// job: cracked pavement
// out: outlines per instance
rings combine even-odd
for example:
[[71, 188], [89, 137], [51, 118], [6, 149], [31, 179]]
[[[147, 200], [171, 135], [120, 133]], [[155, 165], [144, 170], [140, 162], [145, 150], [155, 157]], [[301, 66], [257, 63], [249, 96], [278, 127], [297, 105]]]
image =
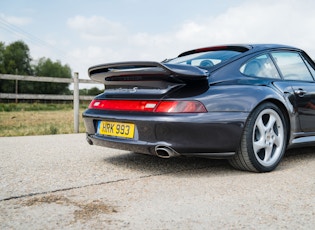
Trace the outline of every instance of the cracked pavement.
[[292, 229], [312, 229], [315, 225], [315, 148], [290, 150], [275, 172], [260, 174], [237, 171], [230, 167], [226, 161], [197, 158], [174, 158], [167, 160], [149, 156], [95, 146], [90, 146], [86, 143], [84, 134], [16, 137], [0, 137], [0, 229], [85, 229], [89, 228], [104, 229], [116, 229], [120, 228], [131, 229], [214, 229], [219, 228], [238, 229], [242, 228], [249, 229], [283, 228]]

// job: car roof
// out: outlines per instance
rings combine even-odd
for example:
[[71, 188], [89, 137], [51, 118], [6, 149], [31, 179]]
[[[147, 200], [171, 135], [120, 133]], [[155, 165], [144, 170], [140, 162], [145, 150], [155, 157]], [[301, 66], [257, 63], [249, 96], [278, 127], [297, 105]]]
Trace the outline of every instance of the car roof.
[[227, 45], [213, 46], [201, 48], [190, 50], [182, 53], [177, 57], [181, 57], [186, 56], [192, 54], [198, 53], [211, 51], [228, 50], [242, 52], [257, 52], [262, 50], [277, 49], [292, 49], [297, 50], [297, 48], [291, 46], [278, 44], [231, 44]]

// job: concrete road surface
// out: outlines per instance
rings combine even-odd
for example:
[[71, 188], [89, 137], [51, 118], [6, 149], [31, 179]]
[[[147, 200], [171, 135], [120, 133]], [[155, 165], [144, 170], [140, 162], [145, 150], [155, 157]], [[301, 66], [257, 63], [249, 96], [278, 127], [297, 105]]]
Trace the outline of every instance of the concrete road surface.
[[37, 136], [0, 138], [0, 229], [315, 229], [315, 148], [300, 149], [288, 152], [275, 172], [260, 174], [237, 171], [230, 167], [226, 161], [195, 158], [175, 158], [167, 160], [149, 156], [94, 146], [90, 146], [86, 143], [84, 134]]

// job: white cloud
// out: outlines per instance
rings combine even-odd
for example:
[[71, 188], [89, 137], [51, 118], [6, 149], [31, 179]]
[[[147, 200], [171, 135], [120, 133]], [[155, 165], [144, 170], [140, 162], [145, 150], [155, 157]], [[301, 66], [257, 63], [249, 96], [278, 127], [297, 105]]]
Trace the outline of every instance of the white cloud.
[[[187, 49], [219, 44], [236, 43], [281, 43], [300, 47], [308, 50], [315, 56], [315, 31], [312, 27], [315, 23], [315, 2], [310, 0], [283, 0], [275, 1], [271, 0], [257, 1], [244, 1], [240, 6], [230, 8], [218, 15], [206, 15], [197, 19], [186, 21], [181, 24], [177, 29], [163, 34], [152, 34], [146, 33], [128, 34], [128, 43], [129, 47], [138, 49], [138, 54], [148, 52], [147, 54], [157, 57], [161, 56], [161, 52], [165, 52], [164, 55], [169, 55], [170, 51], [175, 50], [180, 52]], [[154, 52], [159, 54], [155, 56]]]
[[117, 39], [117, 38], [121, 38], [126, 32], [126, 30], [120, 23], [111, 21], [101, 16], [93, 16], [89, 17], [79, 16], [75, 16], [75, 17], [68, 19], [67, 24], [70, 28], [75, 30], [79, 32], [82, 38], [87, 40], [94, 41], [113, 41]]
[[102, 58], [104, 52], [102, 48], [97, 46], [89, 46], [84, 49], [75, 49], [70, 52], [69, 51], [69, 55], [76, 58], [76, 59], [85, 60], [85, 62], [89, 61], [92, 59], [96, 60], [100, 58]]
[[109, 62], [135, 60], [153, 60], [160, 61], [166, 58], [171, 58], [186, 50], [207, 46], [234, 43], [278, 43], [296, 46], [305, 50], [314, 60], [315, 54], [315, 31], [312, 26], [315, 25], [315, 2], [311, 0], [281, 0], [277, 1], [271, 0], [261, 0], [255, 1], [250, 0], [241, 2], [238, 6], [229, 8], [217, 15], [203, 15], [196, 18], [188, 18], [180, 24], [175, 26], [169, 26], [169, 31], [162, 33], [151, 33], [144, 31], [137, 32], [129, 30], [126, 25], [120, 22], [112, 21], [102, 16], [94, 16], [88, 17], [82, 16], [78, 16], [71, 18], [67, 21], [67, 25], [73, 30], [79, 33], [83, 45], [74, 49], [70, 53], [70, 57], [75, 57], [74, 61], [80, 64], [80, 68], [87, 70], [89, 66], [102, 63]]
[[237, 7], [230, 8], [221, 14], [214, 17], [211, 16], [202, 18], [198, 21], [195, 20], [184, 23], [176, 33], [174, 38], [182, 43], [195, 44], [196, 46], [229, 43], [282, 43], [297, 46], [310, 50], [315, 56], [315, 48], [314, 44], [315, 38], [315, 30], [311, 29], [315, 22], [315, 4], [311, 1], [298, 1], [294, 0], [288, 1], [271, 1], [266, 0], [264, 1], [247, 1]]
[[22, 26], [30, 24], [32, 21], [32, 19], [28, 17], [21, 17], [13, 16], [9, 16], [2, 14], [0, 14], [0, 18], [4, 19], [7, 22], [12, 25], [17, 26]]

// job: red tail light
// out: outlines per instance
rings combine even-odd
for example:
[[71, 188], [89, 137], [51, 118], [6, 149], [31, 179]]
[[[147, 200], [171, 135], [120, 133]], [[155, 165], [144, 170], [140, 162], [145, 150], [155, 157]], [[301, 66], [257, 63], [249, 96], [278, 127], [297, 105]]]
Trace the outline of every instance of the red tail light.
[[203, 113], [207, 112], [206, 108], [201, 102], [197, 101], [176, 101], [170, 100], [172, 101], [164, 100], [166, 101], [150, 100], [94, 100], [90, 103], [89, 108], [92, 109], [108, 110], [115, 111], [121, 111], [142, 112], [146, 112], [169, 113]]
[[154, 112], [173, 113], [202, 113], [207, 112], [206, 108], [204, 106], [201, 102], [197, 101], [161, 101], [160, 103]]
[[155, 107], [160, 102], [158, 101], [153, 101], [133, 100], [93, 100], [90, 104], [89, 108], [94, 109], [108, 110], [123, 111], [140, 111], [153, 112]]

